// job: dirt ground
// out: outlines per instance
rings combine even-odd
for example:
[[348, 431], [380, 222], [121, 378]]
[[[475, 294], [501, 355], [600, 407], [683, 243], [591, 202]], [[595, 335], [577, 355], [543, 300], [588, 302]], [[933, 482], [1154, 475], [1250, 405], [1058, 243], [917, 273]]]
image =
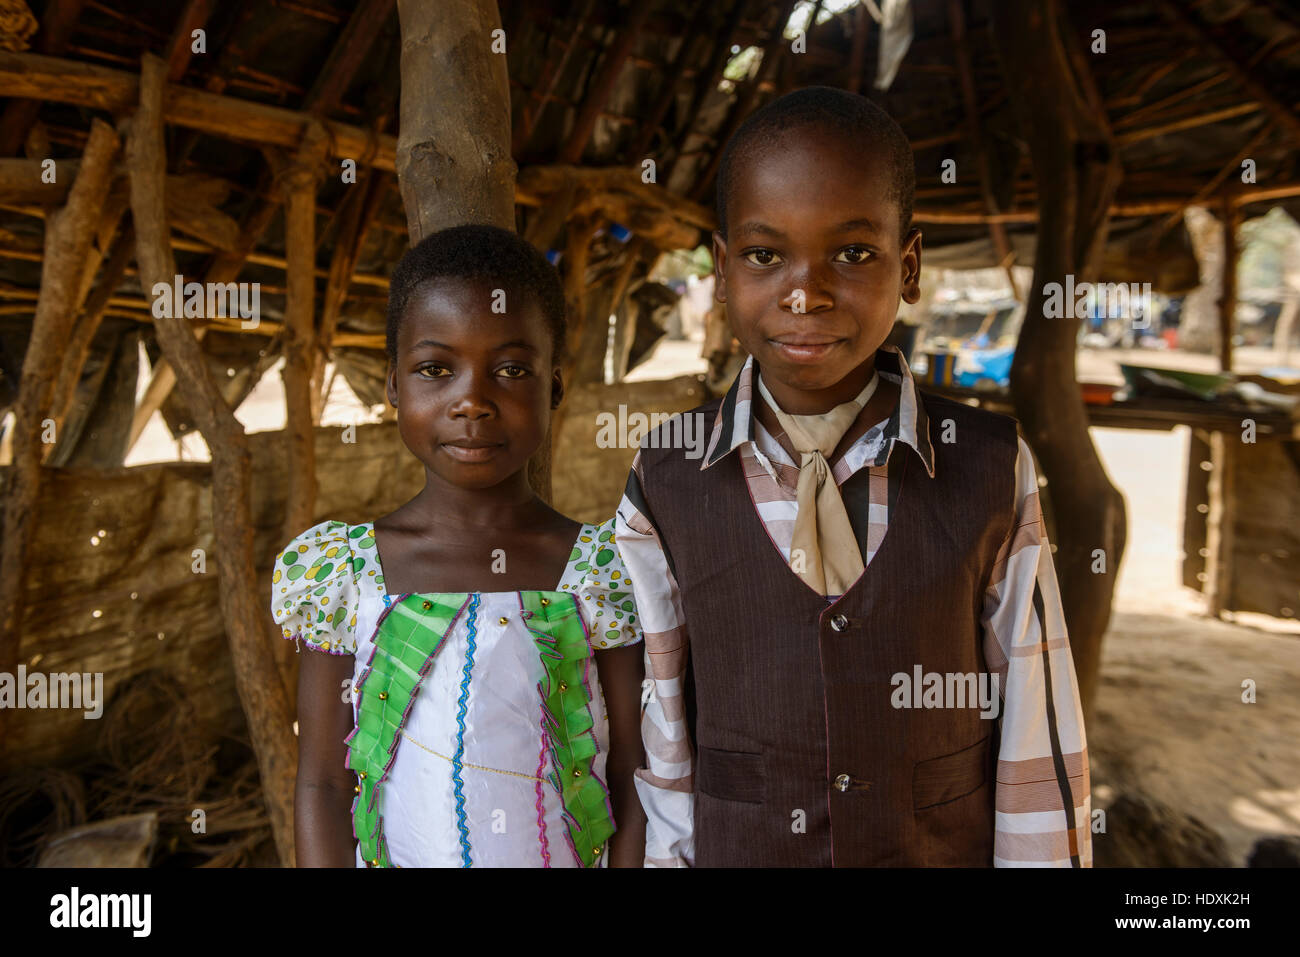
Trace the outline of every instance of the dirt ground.
[[[1170, 432], [1094, 429], [1093, 436], [1109, 474], [1126, 497], [1130, 525], [1111, 626], [1104, 647], [1102, 681], [1094, 717], [1087, 731], [1093, 770], [1094, 808], [1108, 809], [1119, 797], [1136, 795], [1192, 817], [1221, 837], [1230, 862], [1241, 866], [1259, 836], [1300, 833], [1300, 624], [1259, 615], [1238, 615], [1233, 622], [1204, 618], [1198, 594], [1181, 586], [1181, 521], [1188, 429], [1180, 427]], [[236, 414], [250, 431], [284, 428], [284, 410], [278, 370], [273, 368]], [[630, 378], [651, 379], [704, 371], [697, 341], [667, 341]], [[1119, 382], [1118, 360], [1157, 365], [1180, 360], [1165, 353], [1081, 352], [1079, 364], [1081, 378]], [[177, 459], [178, 449], [156, 415], [127, 464]], [[327, 425], [373, 420], [339, 379], [324, 416]], [[1276, 364], [1271, 355], [1241, 350], [1242, 369]], [[208, 458], [201, 438], [186, 439], [181, 456], [190, 460]], [[1243, 681], [1254, 682], [1255, 703], [1242, 703]], [[1125, 822], [1107, 821], [1112, 833]]]

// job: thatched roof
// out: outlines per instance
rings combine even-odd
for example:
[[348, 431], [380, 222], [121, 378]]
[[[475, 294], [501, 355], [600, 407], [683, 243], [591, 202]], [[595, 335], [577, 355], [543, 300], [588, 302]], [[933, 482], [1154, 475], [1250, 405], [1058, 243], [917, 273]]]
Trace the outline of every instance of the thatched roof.
[[[1036, 194], [984, 5], [913, 0], [913, 37], [888, 89], [875, 90], [882, 30], [863, 5], [822, 16], [798, 54], [782, 34], [794, 3], [733, 0], [710, 4], [667, 0], [649, 4], [503, 0], [521, 232], [535, 226], [576, 165], [590, 171], [581, 188], [604, 196], [602, 210], [661, 249], [707, 241], [719, 147], [748, 112], [785, 90], [816, 83], [850, 87], [874, 97], [897, 118], [914, 143], [918, 176], [917, 214], [929, 263], [967, 267], [999, 264], [999, 242], [1022, 264], [1032, 261]], [[318, 291], [346, 245], [357, 244], [332, 346], [341, 371], [364, 402], [378, 403], [386, 275], [406, 244], [406, 224], [392, 169], [398, 120], [399, 27], [394, 0], [187, 0], [51, 0], [27, 4], [42, 27], [32, 35], [19, 14], [0, 22], [6, 46], [30, 51], [0, 55], [0, 92], [26, 92], [42, 100], [6, 100], [0, 122], [0, 156], [77, 160], [92, 119], [130, 111], [141, 54], [156, 53], [169, 62], [169, 206], [178, 270], [206, 276], [224, 253], [244, 280], [261, 282], [263, 327], [248, 335], [229, 322], [214, 322], [204, 342], [232, 403], [238, 403], [277, 356], [285, 290], [283, 221], [267, 147], [291, 151], [311, 116], [324, 123], [333, 157], [318, 195]], [[1104, 4], [1069, 3], [1079, 69], [1092, 75], [1125, 170], [1113, 211], [1109, 270], [1137, 266], [1161, 288], [1182, 291], [1197, 280], [1179, 216], [1186, 203], [1210, 201], [1238, 179], [1243, 158], [1255, 160], [1257, 196], [1297, 205], [1300, 126], [1294, 102], [1300, 63], [1300, 15], [1287, 0], [1211, 0], [1190, 4], [1134, 0]], [[12, 395], [39, 285], [44, 215], [61, 201], [59, 189], [9, 184], [0, 193], [0, 399]], [[158, 355], [147, 306], [129, 264], [107, 302], [92, 357], [133, 352], [121, 339], [141, 334], [151, 357]], [[624, 251], [609, 233], [596, 237], [587, 282], [610, 282]], [[345, 156], [376, 167], [367, 190], [350, 190], [337, 173]], [[659, 186], [638, 192], [617, 185], [649, 157], [657, 164]], [[185, 411], [170, 397], [162, 409], [173, 431], [189, 427]], [[941, 164], [951, 158], [960, 172], [956, 184], [941, 181]], [[733, 51], [752, 47], [766, 54], [733, 61]], [[1105, 31], [1105, 52], [1092, 52], [1096, 30]], [[204, 52], [194, 53], [195, 29], [204, 30]], [[130, 389], [126, 373], [117, 377], [120, 400]]]

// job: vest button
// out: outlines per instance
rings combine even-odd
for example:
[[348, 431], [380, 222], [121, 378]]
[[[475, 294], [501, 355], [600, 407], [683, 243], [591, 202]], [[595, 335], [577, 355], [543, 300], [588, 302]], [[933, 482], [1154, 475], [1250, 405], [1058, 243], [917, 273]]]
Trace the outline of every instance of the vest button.
[[831, 620], [831, 626], [834, 631], [839, 632], [843, 632], [848, 628], [849, 624], [847, 617], [841, 614], [834, 616]]
[[851, 783], [851, 778], [848, 774], [840, 773], [834, 780], [834, 787], [841, 792], [847, 792]]

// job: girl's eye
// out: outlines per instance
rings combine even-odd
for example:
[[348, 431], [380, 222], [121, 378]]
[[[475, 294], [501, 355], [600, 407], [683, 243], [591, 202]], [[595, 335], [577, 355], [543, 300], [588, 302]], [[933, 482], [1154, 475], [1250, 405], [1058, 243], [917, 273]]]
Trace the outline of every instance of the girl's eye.
[[[440, 378], [450, 374], [450, 370], [443, 366], [434, 365], [436, 366], [428, 366], [417, 370], [417, 374], [427, 378]], [[427, 376], [426, 373], [432, 373]]]
[[780, 256], [770, 249], [760, 248], [747, 251], [741, 254], [743, 258], [755, 265], [764, 266], [768, 266], [780, 261]]
[[507, 378], [521, 378], [529, 375], [529, 370], [522, 366], [512, 365], [501, 368]]
[[842, 261], [854, 264], [864, 262], [871, 257], [872, 253], [867, 247], [857, 245], [847, 247], [841, 251], [840, 255], [850, 257], [842, 260], [837, 257], [837, 261]]

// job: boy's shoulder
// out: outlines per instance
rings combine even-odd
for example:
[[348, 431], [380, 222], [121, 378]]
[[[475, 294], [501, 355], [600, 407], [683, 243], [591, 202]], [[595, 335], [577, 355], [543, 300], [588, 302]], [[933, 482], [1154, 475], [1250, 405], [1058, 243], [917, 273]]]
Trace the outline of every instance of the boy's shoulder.
[[1014, 417], [975, 406], [917, 388], [917, 394], [923, 404], [932, 429], [941, 424], [944, 418], [952, 418], [955, 422], [972, 427], [1013, 443], [1017, 442], [1018, 422]]
[[684, 457], [698, 465], [709, 447], [720, 409], [727, 397], [723, 396], [713, 399], [685, 412], [673, 414], [647, 430], [639, 443], [638, 452], [643, 468], [650, 467], [672, 457]]

